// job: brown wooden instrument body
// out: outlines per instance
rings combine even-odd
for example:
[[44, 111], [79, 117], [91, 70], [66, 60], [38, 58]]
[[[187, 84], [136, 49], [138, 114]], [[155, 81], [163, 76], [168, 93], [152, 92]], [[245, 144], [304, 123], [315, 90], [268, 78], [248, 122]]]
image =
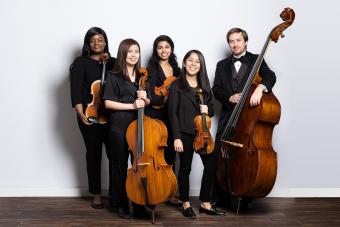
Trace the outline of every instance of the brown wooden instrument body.
[[[169, 93], [169, 88], [172, 83], [177, 79], [175, 76], [171, 76], [167, 77], [165, 81], [164, 81], [162, 86], [156, 87], [154, 89], [155, 94], [159, 96], [162, 96], [167, 97]], [[158, 106], [154, 105], [152, 107], [156, 109], [159, 109], [163, 107], [165, 102], [166, 102], [166, 99], [164, 99], [163, 105]]]
[[[161, 203], [173, 197], [177, 190], [177, 183], [176, 178], [172, 170], [172, 166], [166, 163], [164, 158], [163, 149], [168, 145], [166, 144], [168, 135], [166, 127], [163, 122], [146, 116], [144, 116], [144, 133], [145, 137], [144, 150], [143, 154], [136, 160], [134, 160], [132, 168], [129, 169], [126, 184], [126, 188], [129, 199], [137, 204], [146, 205], [153, 205]], [[135, 159], [139, 156], [136, 154], [137, 148], [137, 134], [136, 136], [137, 128], [137, 119], [129, 125], [126, 135], [127, 141], [129, 145], [129, 150], [133, 151], [133, 159]], [[140, 178], [147, 177], [147, 193], [144, 189]]]
[[101, 124], [107, 123], [107, 115], [105, 110], [104, 105], [101, 100], [100, 93], [101, 85], [101, 81], [99, 80], [97, 80], [93, 82], [91, 86], [91, 94], [93, 98], [91, 103], [88, 104], [86, 109], [85, 111], [85, 115], [91, 122], [95, 122]]
[[106, 63], [109, 57], [109, 53], [105, 53], [101, 55], [100, 60], [102, 61], [103, 65], [101, 80], [97, 80], [92, 83], [91, 88], [92, 101], [87, 106], [85, 111], [85, 115], [89, 121], [89, 122], [94, 123], [104, 124], [108, 122], [108, 116], [101, 98], [102, 93], [102, 89], [105, 81], [106, 65]]
[[[229, 174], [231, 182], [232, 195], [236, 197], [242, 197], [246, 196], [256, 198], [265, 197], [272, 189], [276, 179], [277, 167], [277, 155], [272, 146], [272, 135], [274, 126], [279, 123], [281, 110], [279, 102], [273, 93], [264, 93], [260, 104], [252, 108], [249, 103], [250, 101], [249, 96], [246, 101], [244, 108], [241, 113], [234, 135], [230, 140], [243, 145], [243, 147], [238, 147], [223, 143], [224, 149], [228, 149], [230, 160], [224, 168], [229, 168]], [[217, 174], [220, 184], [225, 191], [228, 191], [226, 176], [224, 176], [226, 170], [220, 169]], [[254, 86], [249, 93], [252, 94], [255, 88]], [[223, 162], [220, 157], [218, 162]]]
[[[126, 133], [126, 137], [129, 148], [132, 153], [132, 159], [133, 161], [132, 168], [128, 169], [126, 184], [126, 189], [128, 197], [131, 201], [141, 205], [155, 205], [163, 202], [173, 197], [177, 190], [177, 181], [171, 165], [167, 164], [164, 158], [164, 149], [167, 145], [167, 140], [168, 134], [167, 129], [163, 122], [159, 120], [144, 116], [144, 108], [138, 108], [138, 119], [130, 123]], [[147, 76], [147, 72], [145, 68], [141, 68], [139, 72], [143, 75], [140, 81], [139, 88], [145, 90], [145, 83]]]
[[174, 76], [170, 76], [168, 77], [167, 77], [165, 81], [164, 81], [162, 86], [158, 87], [155, 87], [154, 90], [155, 94], [159, 96], [167, 96], [169, 93], [169, 87], [173, 81], [174, 82], [177, 78]]
[[[213, 138], [210, 133], [211, 123], [211, 118], [205, 114], [199, 114], [201, 115], [197, 115], [194, 119], [194, 127], [196, 130], [196, 136], [194, 140], [194, 144], [193, 144], [195, 152], [199, 153], [200, 154], [209, 154], [213, 152], [214, 150], [215, 144]], [[204, 104], [203, 99], [203, 95], [201, 91], [198, 94], [200, 101], [202, 105]]]

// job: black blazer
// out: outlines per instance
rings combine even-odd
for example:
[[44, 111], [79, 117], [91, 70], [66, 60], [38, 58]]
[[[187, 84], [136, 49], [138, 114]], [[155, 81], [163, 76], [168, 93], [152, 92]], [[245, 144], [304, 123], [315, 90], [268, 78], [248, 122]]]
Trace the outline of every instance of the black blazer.
[[[192, 89], [188, 91], [181, 90], [178, 85], [180, 81], [176, 80], [170, 88], [168, 108], [170, 126], [172, 130], [174, 139], [181, 139], [181, 133], [185, 133], [193, 135], [197, 134], [196, 133], [194, 127], [194, 118], [200, 114], [199, 100]], [[209, 95], [204, 95], [204, 103], [208, 106], [209, 116], [213, 118], [214, 112], [212, 100], [212, 93], [208, 94]]]
[[[222, 105], [219, 124], [218, 129], [220, 129], [222, 121], [227, 119], [228, 114], [230, 114], [234, 107], [234, 104], [230, 103], [229, 99], [234, 93], [232, 86], [232, 73], [231, 69], [232, 65], [231, 56], [217, 63], [214, 82], [212, 89], [215, 97]], [[259, 70], [259, 74], [262, 79], [261, 84], [265, 85], [270, 92], [276, 81], [276, 77], [274, 72], [270, 69], [264, 60], [263, 61]], [[245, 57], [251, 63], [247, 70], [245, 74], [240, 82], [237, 92], [240, 92], [244, 86], [255, 63], [258, 56], [247, 51]]]

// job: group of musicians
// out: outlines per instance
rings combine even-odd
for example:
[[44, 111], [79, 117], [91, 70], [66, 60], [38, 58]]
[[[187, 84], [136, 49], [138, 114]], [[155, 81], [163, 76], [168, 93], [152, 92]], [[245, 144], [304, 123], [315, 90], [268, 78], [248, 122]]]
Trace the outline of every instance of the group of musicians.
[[[194, 151], [193, 144], [196, 134], [194, 126], [194, 119], [197, 115], [204, 114], [210, 117], [214, 117], [213, 96], [222, 104], [215, 142], [215, 149], [210, 155], [203, 152], [199, 153], [204, 167], [199, 198], [201, 202], [198, 212], [210, 215], [224, 215], [223, 211], [216, 209], [215, 202], [216, 198], [224, 198], [216, 195], [218, 186], [215, 181], [217, 157], [219, 153], [221, 132], [223, 127], [234, 107], [240, 100], [242, 90], [257, 56], [247, 51], [248, 37], [247, 32], [239, 28], [233, 28], [227, 32], [226, 38], [232, 54], [225, 59], [217, 63], [215, 78], [211, 88], [203, 54], [197, 50], [191, 50], [185, 54], [180, 70], [174, 50], [174, 43], [170, 37], [162, 35], [155, 39], [151, 56], [147, 66], [148, 76], [147, 90], [139, 90], [139, 81], [142, 75], [138, 72], [141, 66], [141, 52], [139, 43], [133, 39], [126, 39], [121, 42], [118, 49], [117, 58], [112, 58], [109, 51], [107, 35], [101, 28], [93, 27], [86, 32], [81, 55], [75, 59], [70, 68], [71, 78], [71, 91], [72, 105], [76, 110], [78, 124], [85, 143], [89, 192], [94, 195], [91, 206], [95, 209], [104, 209], [101, 191], [101, 167], [102, 147], [104, 143], [109, 163], [109, 203], [112, 209], [116, 211], [119, 217], [126, 219], [131, 218], [130, 204], [125, 187], [128, 166], [129, 150], [126, 138], [126, 132], [129, 124], [137, 118], [137, 109], [145, 107], [145, 112], [149, 117], [159, 119], [166, 125], [168, 132], [168, 146], [164, 150], [164, 158], [168, 164], [174, 167], [177, 152], [180, 159], [178, 177], [179, 198], [172, 198], [167, 203], [180, 205], [184, 217], [195, 219], [196, 215], [189, 202], [189, 178]], [[91, 122], [85, 114], [85, 110], [88, 104], [92, 101], [91, 86], [93, 82], [101, 78], [104, 63], [102, 57], [106, 52], [109, 56], [105, 64], [106, 77], [105, 84], [102, 90], [102, 99], [109, 116], [108, 124], [99, 124]], [[260, 103], [263, 92], [270, 92], [276, 81], [275, 75], [263, 60], [259, 72], [262, 80], [251, 95], [250, 105], [255, 106]], [[149, 213], [145, 206], [132, 203], [133, 211], [133, 217], [138, 218], [148, 217]], [[170, 77], [177, 77], [169, 86], [164, 87], [164, 82]], [[164, 93], [156, 93], [155, 89], [162, 87], [168, 91]], [[196, 94], [200, 92], [203, 96], [203, 104]]]

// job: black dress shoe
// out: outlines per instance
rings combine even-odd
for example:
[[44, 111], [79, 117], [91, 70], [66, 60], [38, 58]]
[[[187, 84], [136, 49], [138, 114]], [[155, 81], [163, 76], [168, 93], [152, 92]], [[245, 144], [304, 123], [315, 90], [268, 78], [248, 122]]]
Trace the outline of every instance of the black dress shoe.
[[185, 217], [192, 219], [196, 219], [196, 215], [192, 208], [190, 207], [187, 208], [182, 211], [182, 212]]
[[139, 219], [149, 218], [151, 217], [150, 212], [147, 211], [145, 207], [146, 206], [137, 205], [136, 204], [134, 208], [133, 206], [133, 214], [134, 218], [141, 218]]
[[225, 212], [223, 211], [217, 210], [216, 208], [212, 207], [209, 209], [204, 208], [200, 206], [199, 211], [199, 213], [205, 213], [209, 215], [225, 215]]
[[127, 208], [123, 208], [119, 207], [118, 210], [118, 216], [121, 218], [126, 219], [130, 219], [131, 217], [130, 212], [128, 206]]

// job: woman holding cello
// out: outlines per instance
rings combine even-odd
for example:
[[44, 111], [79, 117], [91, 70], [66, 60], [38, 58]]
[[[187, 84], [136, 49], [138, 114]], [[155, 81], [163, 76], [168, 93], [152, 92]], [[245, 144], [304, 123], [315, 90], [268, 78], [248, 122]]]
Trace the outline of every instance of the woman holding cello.
[[[127, 177], [128, 158], [129, 156], [128, 145], [126, 139], [126, 132], [129, 124], [137, 118], [137, 109], [149, 105], [150, 101], [146, 91], [138, 91], [139, 80], [141, 76], [138, 71], [141, 65], [140, 54], [140, 47], [137, 41], [130, 39], [124, 39], [119, 46], [117, 56], [117, 62], [113, 70], [109, 75], [107, 80], [103, 97], [106, 109], [111, 110], [109, 121], [110, 150], [112, 163], [111, 171], [112, 183], [113, 186], [110, 201], [111, 205], [118, 208], [118, 216], [125, 219], [130, 218], [129, 202], [125, 186]], [[134, 217], [143, 217], [148, 215], [144, 206], [134, 204]]]
[[94, 195], [92, 202], [92, 207], [95, 209], [103, 209], [103, 204], [101, 194], [101, 174], [102, 146], [105, 144], [107, 155], [109, 158], [107, 133], [108, 125], [104, 124], [91, 123], [85, 115], [86, 108], [93, 98], [91, 94], [91, 86], [93, 82], [101, 79], [101, 75], [107, 71], [112, 69], [116, 59], [112, 57], [107, 58], [106, 69], [105, 71], [101, 58], [104, 53], [109, 54], [108, 40], [106, 34], [103, 29], [96, 27], [92, 27], [87, 32], [84, 38], [84, 42], [81, 56], [76, 58], [70, 67], [71, 85], [71, 93], [72, 107], [74, 107], [77, 113], [77, 121], [86, 146], [86, 163], [89, 188], [89, 192]]
[[[212, 94], [208, 77], [206, 70], [205, 61], [201, 52], [197, 50], [190, 50], [184, 57], [182, 65], [183, 65], [179, 78], [170, 89], [169, 102], [169, 117], [170, 125], [172, 129], [174, 138], [174, 150], [179, 153], [180, 159], [180, 164], [178, 180], [179, 186], [180, 198], [183, 202], [183, 215], [188, 218], [196, 219], [196, 215], [190, 205], [189, 198], [189, 177], [191, 170], [191, 165], [194, 151], [193, 146], [196, 133], [194, 127], [194, 119], [197, 115], [206, 114], [212, 117], [214, 114], [212, 100]], [[204, 168], [199, 199], [201, 200], [201, 205], [199, 209], [199, 213], [205, 213], [211, 215], [222, 215], [225, 213], [217, 210], [210, 204], [212, 188], [215, 176], [215, 172], [216, 152], [209, 154], [200, 154]], [[197, 94], [200, 90], [203, 94], [205, 105], [200, 105]]]

